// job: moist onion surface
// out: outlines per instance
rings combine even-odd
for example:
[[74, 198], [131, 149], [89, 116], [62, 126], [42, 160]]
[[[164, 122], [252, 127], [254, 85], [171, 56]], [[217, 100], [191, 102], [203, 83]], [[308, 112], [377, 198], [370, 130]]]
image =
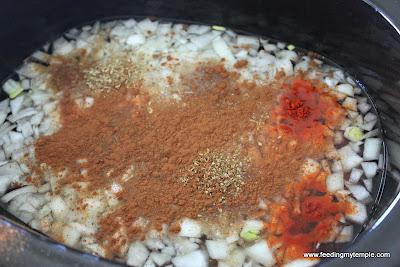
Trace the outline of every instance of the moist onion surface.
[[344, 244], [353, 240], [358, 225], [362, 225], [368, 220], [368, 205], [372, 200], [373, 180], [383, 166], [382, 143], [372, 105], [357, 84], [340, 69], [324, 63], [317, 55], [298, 49], [293, 45], [254, 36], [239, 34], [220, 26], [190, 25], [157, 21], [128, 19], [94, 24], [72, 29], [58, 39], [32, 54], [2, 86], [9, 98], [0, 102], [0, 196], [10, 212], [32, 227], [60, 242], [90, 253], [134, 266], [232, 266], [310, 266], [318, 263], [318, 258], [303, 258], [304, 253], [324, 251], [329, 243]]

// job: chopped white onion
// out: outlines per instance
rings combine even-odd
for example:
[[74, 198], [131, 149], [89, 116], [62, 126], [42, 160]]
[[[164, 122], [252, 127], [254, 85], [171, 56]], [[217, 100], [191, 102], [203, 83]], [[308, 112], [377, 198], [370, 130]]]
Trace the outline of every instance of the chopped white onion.
[[208, 265], [208, 258], [205, 252], [204, 252], [200, 250], [196, 250], [188, 254], [180, 256], [178, 256], [172, 259], [172, 263], [173, 263], [175, 267], [207, 267]]
[[365, 161], [376, 160], [378, 160], [381, 148], [382, 140], [379, 138], [367, 138], [366, 140], [365, 138], [364, 146], [363, 157]]
[[163, 265], [171, 260], [171, 255], [160, 252], [152, 252], [150, 255], [150, 259], [156, 263], [158, 267], [159, 266], [163, 266]]
[[339, 190], [343, 190], [344, 188], [344, 179], [343, 172], [335, 172], [337, 173], [333, 173], [327, 176], [326, 181], [327, 191], [330, 192], [335, 192]]
[[338, 150], [338, 151], [343, 168], [344, 172], [352, 170], [351, 169], [356, 167], [360, 165], [363, 160], [360, 156], [355, 153], [349, 145], [347, 145]]
[[56, 196], [52, 198], [52, 199], [49, 203], [49, 207], [51, 208], [53, 215], [55, 218], [61, 221], [68, 215], [69, 209], [67, 205], [63, 199], [59, 196]]
[[234, 57], [230, 49], [226, 43], [221, 37], [216, 37], [212, 42], [213, 47], [215, 52], [217, 53], [219, 57], [224, 58], [229, 62], [230, 62], [234, 61]]
[[353, 86], [352, 86], [349, 84], [341, 84], [336, 86], [336, 90], [341, 93], [345, 94], [349, 96], [354, 96], [354, 93]]
[[361, 165], [364, 171], [366, 177], [369, 178], [374, 178], [376, 175], [378, 170], [378, 166], [376, 162], [362, 162]]
[[[349, 179], [349, 182], [354, 183], [352, 184], [358, 183], [358, 182], [363, 174], [363, 171], [362, 170], [357, 168], [353, 168], [351, 171]], [[362, 162], [361, 164], [363, 164]]]
[[272, 251], [269, 246], [266, 240], [260, 240], [253, 245], [245, 249], [246, 254], [252, 259], [258, 263], [259, 263], [265, 266], [274, 266], [275, 262], [275, 260]]
[[19, 96], [11, 100], [10, 103], [11, 112], [13, 115], [17, 114], [22, 107], [22, 106], [24, 99], [24, 95], [19, 95]]
[[180, 226], [180, 231], [178, 235], [180, 236], [187, 237], [192, 237], [199, 238], [201, 235], [201, 225], [197, 222], [194, 220], [186, 218], [184, 218], [181, 223]]
[[277, 59], [276, 62], [276, 68], [278, 71], [282, 71], [288, 76], [289, 76], [293, 75], [293, 71], [294, 73], [292, 62], [287, 58], [283, 58], [281, 59]]
[[354, 198], [363, 203], [365, 203], [369, 201], [370, 200], [370, 196], [369, 192], [365, 189], [365, 187], [361, 185], [355, 184], [346, 183], [346, 187], [347, 187], [354, 197]]
[[343, 107], [347, 109], [354, 110], [352, 111], [357, 111], [357, 100], [354, 98], [350, 97], [346, 97], [342, 104]]
[[379, 129], [377, 129], [379, 128], [375, 129], [364, 134], [363, 139], [368, 139], [366, 138], [374, 137], [379, 135]]
[[359, 109], [361, 113], [365, 114], [366, 113], [371, 109], [371, 105], [367, 103], [359, 103], [358, 105], [358, 109]]
[[127, 264], [133, 266], [137, 267], [141, 267], [145, 262], [149, 255], [149, 251], [147, 249], [142, 243], [137, 241], [138, 242], [135, 242], [129, 247], [127, 257]]
[[27, 186], [16, 189], [4, 195], [0, 200], [5, 203], [9, 202], [10, 201], [14, 198], [20, 195], [22, 195], [30, 193], [36, 192], [36, 188], [33, 186]]
[[77, 230], [72, 227], [68, 226], [65, 226], [63, 229], [62, 235], [64, 243], [70, 246], [75, 246], [78, 242], [80, 238], [81, 234]]
[[348, 200], [351, 204], [352, 203], [353, 208], [352, 212], [349, 213], [344, 216], [348, 219], [348, 220], [357, 224], [362, 224], [366, 221], [368, 217], [367, 210], [365, 204], [363, 204], [351, 198], [348, 198]]
[[258, 50], [258, 49], [260, 45], [259, 39], [257, 37], [241, 35], [238, 35], [237, 38], [237, 45], [243, 47], [250, 47], [256, 50]]
[[133, 47], [136, 47], [145, 43], [146, 42], [146, 38], [141, 34], [136, 34], [128, 37], [126, 41], [127, 44]]
[[228, 250], [229, 248], [227, 242], [224, 240], [206, 240], [205, 243], [210, 258], [218, 260], [222, 260], [226, 258], [228, 255]]
[[158, 21], [154, 21], [154, 22], [147, 18], [137, 23], [138, 28], [142, 31], [143, 34], [148, 35], [154, 33], [157, 29], [158, 25]]
[[14, 113], [8, 117], [8, 120], [11, 122], [15, 122], [23, 118], [25, 118], [33, 115], [37, 113], [37, 111], [33, 108], [25, 108], [27, 109], [20, 110], [18, 113], [14, 114]]

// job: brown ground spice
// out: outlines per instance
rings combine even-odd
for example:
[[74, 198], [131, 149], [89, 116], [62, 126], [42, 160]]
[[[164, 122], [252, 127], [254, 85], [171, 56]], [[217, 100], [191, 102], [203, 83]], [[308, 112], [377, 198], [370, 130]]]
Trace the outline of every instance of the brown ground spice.
[[[172, 100], [155, 101], [149, 97], [139, 83], [134, 86], [97, 94], [93, 106], [87, 109], [81, 109], [74, 103], [71, 90], [76, 90], [73, 85], [80, 84], [81, 70], [67, 65], [50, 68], [53, 82], [52, 87], [64, 92], [61, 108], [62, 129], [50, 136], [41, 137], [36, 144], [36, 157], [39, 163], [45, 163], [56, 171], [68, 169], [70, 174], [61, 181], [60, 185], [84, 181], [89, 183], [89, 190], [108, 189], [113, 182], [121, 183], [123, 190], [117, 195], [121, 203], [99, 221], [101, 228], [96, 238], [113, 243], [112, 235], [121, 227], [126, 228], [129, 240], [138, 234], [138, 228], [131, 224], [140, 217], [148, 219], [154, 227], [158, 228], [164, 223], [170, 224], [184, 217], [212, 216], [224, 210], [246, 216], [256, 209], [260, 197], [267, 199], [279, 195], [284, 186], [291, 182], [298, 174], [305, 157], [323, 155], [324, 147], [316, 148], [303, 143], [285, 139], [280, 132], [268, 131], [267, 125], [271, 124], [270, 110], [279, 103], [279, 97], [283, 91], [280, 82], [266, 86], [258, 86], [251, 82], [240, 83], [236, 80], [237, 74], [226, 71], [222, 64], [201, 64], [195, 72], [182, 77], [188, 92], [179, 103]], [[244, 173], [243, 182], [240, 186], [240, 194], [227, 194], [222, 190], [214, 190], [212, 194], [204, 194], [195, 179], [188, 179], [184, 185], [180, 179], [200, 154], [209, 150], [229, 155], [238, 150], [243, 161], [249, 160], [249, 169]], [[63, 84], [61, 75], [75, 78], [72, 82], [66, 78]], [[86, 163], [78, 163], [77, 159], [87, 159]], [[131, 175], [123, 177], [127, 170], [131, 170]], [[87, 169], [83, 175], [81, 169]]]

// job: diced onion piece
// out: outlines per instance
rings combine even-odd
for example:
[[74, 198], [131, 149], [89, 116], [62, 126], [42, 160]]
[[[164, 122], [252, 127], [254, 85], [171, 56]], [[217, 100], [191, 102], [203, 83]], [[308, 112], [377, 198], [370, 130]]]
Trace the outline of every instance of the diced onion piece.
[[352, 241], [354, 234], [354, 228], [351, 224], [350, 226], [347, 226], [343, 227], [343, 228], [335, 241], [337, 243], [343, 243]]
[[297, 53], [294, 51], [285, 50], [281, 50], [281, 51], [275, 53], [276, 57], [279, 59], [281, 59], [293, 61], [297, 61], [298, 57]]
[[246, 254], [252, 259], [258, 263], [259, 263], [265, 266], [274, 266], [275, 262], [275, 260], [272, 251], [269, 246], [266, 240], [261, 240], [259, 241], [253, 245], [245, 249]]
[[19, 176], [23, 175], [23, 173], [18, 163], [14, 162], [11, 162], [0, 166], [0, 176], [7, 175], [15, 175], [19, 177]]
[[326, 77], [325, 76], [324, 81], [327, 85], [328, 87], [332, 87], [331, 88], [336, 86], [338, 82], [338, 80], [332, 77]]
[[81, 235], [79, 231], [70, 226], [65, 226], [63, 229], [62, 235], [64, 243], [70, 246], [75, 246], [78, 242], [80, 238]]
[[277, 59], [275, 64], [277, 71], [282, 71], [288, 76], [294, 75], [293, 74], [294, 70], [293, 69], [293, 65], [289, 58], [283, 58], [281, 59]]
[[296, 259], [296, 260], [289, 262], [282, 266], [284, 267], [310, 267], [315, 265], [320, 261], [317, 259]]
[[366, 114], [364, 118], [364, 121], [367, 122], [376, 121], [377, 119], [377, 115], [371, 112], [367, 114]]
[[219, 263], [218, 267], [242, 267], [246, 256], [243, 250], [239, 248], [236, 248], [231, 250], [227, 258], [223, 261], [219, 261]]
[[244, 225], [240, 233], [240, 237], [246, 241], [254, 241], [258, 239], [259, 239], [261, 230], [263, 229], [263, 222], [258, 220], [247, 220]]
[[359, 103], [358, 106], [359, 111], [364, 114], [368, 112], [371, 108], [371, 105], [367, 103]]
[[294, 71], [296, 72], [303, 71], [301, 72], [306, 72], [308, 70], [309, 66], [309, 62], [305, 61], [300, 61], [302, 62], [297, 63], [294, 68]]
[[362, 128], [367, 131], [371, 131], [375, 126], [378, 120], [377, 115], [371, 112], [368, 112], [364, 117], [364, 123], [362, 124]]
[[210, 27], [205, 25], [191, 25], [187, 28], [187, 32], [189, 33], [196, 34], [200, 35], [205, 33], [209, 31], [210, 29]]
[[80, 233], [87, 235], [90, 235], [95, 234], [96, 230], [97, 230], [96, 227], [90, 224], [88, 225], [84, 225], [76, 222], [72, 222], [68, 224], [70, 226]]
[[131, 46], [134, 47], [144, 44], [146, 42], [146, 38], [143, 35], [139, 34], [134, 34], [136, 35], [132, 35], [127, 38], [126, 43]]
[[180, 236], [187, 237], [199, 238], [201, 235], [201, 225], [197, 222], [194, 220], [186, 218], [184, 218], [181, 223], [180, 226], [180, 231], [178, 235]]
[[9, 100], [10, 102], [9, 98], [6, 99], [1, 101], [0, 104], [0, 125], [3, 124], [6, 118], [9, 111]]
[[379, 128], [375, 129], [364, 134], [363, 139], [365, 139], [377, 136], [379, 135], [379, 129], [377, 129]]
[[356, 154], [357, 152], [357, 154], [361, 152], [361, 145], [364, 143], [361, 141], [357, 142], [351, 142], [348, 144], [352, 149]]
[[69, 210], [68, 206], [67, 205], [63, 199], [59, 196], [55, 196], [49, 203], [49, 205], [55, 218], [61, 221], [65, 218]]
[[369, 178], [374, 178], [377, 173], [378, 169], [378, 166], [376, 162], [362, 162], [361, 165], [364, 171], [366, 177]]
[[175, 240], [175, 245], [177, 252], [179, 255], [183, 255], [189, 253], [198, 249], [199, 247], [199, 245], [193, 242], [186, 238], [181, 238], [181, 237]]
[[338, 151], [343, 168], [344, 171], [346, 172], [351, 170], [351, 169], [356, 167], [360, 165], [363, 160], [360, 156], [355, 153], [349, 145], [348, 145], [339, 149]]
[[238, 35], [237, 38], [237, 45], [239, 46], [250, 47], [256, 50], [258, 50], [258, 49], [260, 45], [259, 39], [257, 37], [242, 35]]
[[367, 210], [365, 204], [358, 202], [351, 198], [347, 198], [347, 199], [352, 205], [352, 211], [345, 215], [346, 219], [357, 224], [362, 224], [366, 221], [368, 217]]
[[197, 250], [188, 254], [180, 256], [178, 256], [172, 259], [172, 262], [175, 267], [207, 267], [208, 265], [208, 257], [203, 251]]
[[369, 192], [365, 189], [365, 187], [361, 185], [355, 184], [346, 183], [346, 187], [347, 187], [354, 197], [356, 199], [364, 203], [369, 201], [370, 197], [370, 196]]
[[357, 100], [354, 98], [350, 97], [346, 97], [342, 104], [343, 107], [350, 110], [357, 111]]
[[156, 267], [156, 266], [151, 257], [149, 257], [142, 267]]
[[369, 138], [365, 139], [363, 155], [364, 160], [367, 161], [374, 160], [378, 160], [381, 148], [382, 140], [379, 138]]
[[375, 126], [377, 122], [377, 120], [375, 120], [373, 121], [365, 122], [365, 123], [361, 125], [362, 129], [364, 129], [366, 131], [371, 131]]
[[214, 32], [210, 32], [198, 36], [194, 36], [190, 38], [190, 41], [199, 49], [203, 49], [209, 45], [212, 41], [212, 40], [216, 38], [219, 34], [218, 34]]
[[352, 86], [349, 84], [341, 84], [336, 86], [336, 90], [341, 93], [345, 94], [349, 96], [354, 96], [354, 93], [353, 86]]
[[231, 62], [234, 61], [234, 57], [230, 49], [226, 43], [222, 38], [218, 36], [218, 37], [214, 39], [212, 43], [214, 51], [222, 58], [225, 58], [226, 60]]
[[162, 253], [156, 252], [152, 252], [150, 255], [150, 259], [152, 259], [157, 265], [158, 266], [162, 266], [166, 263], [171, 260], [171, 255], [164, 253], [160, 252]]
[[145, 240], [145, 244], [149, 249], [154, 250], [159, 250], [164, 248], [165, 246], [163, 242], [159, 239], [155, 238], [149, 238]]
[[18, 96], [24, 90], [20, 82], [18, 82], [12, 79], [8, 79], [3, 85], [3, 91], [8, 94], [8, 96], [12, 99]]
[[151, 21], [151, 20], [147, 18], [137, 23], [138, 28], [142, 31], [142, 33], [146, 34], [147, 35], [154, 33], [157, 29], [158, 25], [158, 21]]
[[222, 260], [224, 259], [228, 256], [228, 252], [229, 248], [227, 242], [224, 240], [206, 240], [205, 243], [210, 258], [218, 260]]
[[24, 95], [19, 95], [19, 96], [11, 100], [10, 103], [11, 112], [13, 115], [17, 114], [20, 110], [22, 108], [24, 99]]
[[331, 168], [332, 172], [342, 172], [343, 170], [343, 168], [341, 162], [337, 160], [334, 160], [332, 163]]
[[6, 203], [10, 201], [16, 197], [20, 195], [36, 192], [36, 188], [33, 186], [27, 186], [16, 189], [4, 195], [1, 199], [2, 202]]
[[8, 119], [11, 122], [15, 122], [23, 118], [31, 116], [37, 113], [37, 111], [33, 108], [26, 108], [22, 110], [21, 110], [17, 113], [9, 116]]
[[133, 266], [138, 267], [142, 266], [145, 262], [149, 255], [149, 252], [145, 246], [140, 242], [135, 242], [129, 247], [127, 257], [127, 264]]
[[[363, 171], [362, 170], [357, 168], [353, 168], [351, 171], [349, 179], [349, 182], [354, 183], [352, 184], [358, 183], [358, 182], [363, 174]], [[361, 164], [363, 164], [362, 162]]]
[[336, 172], [338, 173], [333, 173], [327, 176], [326, 180], [327, 190], [329, 192], [335, 192], [339, 190], [343, 190], [344, 188], [344, 183], [343, 172]]
[[357, 142], [363, 139], [363, 132], [361, 128], [354, 126], [350, 126], [352, 127], [347, 127], [344, 133], [344, 137], [353, 142]]

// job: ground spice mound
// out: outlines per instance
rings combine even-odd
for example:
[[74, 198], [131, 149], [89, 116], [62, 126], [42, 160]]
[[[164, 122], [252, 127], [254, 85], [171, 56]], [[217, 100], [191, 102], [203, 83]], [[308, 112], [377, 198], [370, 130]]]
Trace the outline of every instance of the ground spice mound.
[[340, 225], [340, 219], [346, 214], [352, 211], [352, 204], [344, 199], [338, 200], [337, 197], [328, 192], [326, 186], [326, 178], [327, 174], [324, 172], [318, 172], [305, 176], [301, 179], [287, 186], [285, 194], [286, 202], [275, 203], [270, 206], [271, 212], [267, 228], [271, 234], [268, 239], [270, 245], [274, 245], [278, 244], [282, 245], [277, 250], [277, 260], [282, 264], [286, 263], [303, 256], [303, 253], [315, 251], [315, 245], [320, 242], [329, 240], [332, 235], [332, 230]]
[[[211, 197], [216, 192], [221, 192], [224, 194], [228, 194], [237, 196], [240, 192], [241, 188], [244, 183], [244, 177], [247, 163], [247, 159], [240, 159], [240, 154], [236, 151], [232, 155], [228, 154], [215, 152], [208, 150], [206, 152], [200, 153], [186, 171], [186, 173], [178, 178], [185, 184], [186, 184], [194, 179], [197, 184], [198, 189]], [[225, 196], [221, 196], [220, 202], [225, 202]]]
[[94, 104], [89, 108], [81, 109], [74, 100], [75, 85], [85, 86], [85, 68], [68, 64], [60, 65], [51, 72], [51, 87], [64, 92], [60, 107], [62, 128], [53, 135], [41, 137], [35, 145], [36, 160], [40, 163], [44, 163], [54, 171], [67, 170], [67, 175], [58, 182], [60, 186], [85, 181], [88, 185], [87, 193], [110, 189], [113, 183], [120, 184], [122, 189], [118, 194], [119, 204], [113, 209], [108, 211], [99, 221], [100, 229], [96, 236], [102, 244], [115, 244], [114, 233], [122, 227], [127, 234], [128, 242], [138, 235], [138, 229], [134, 222], [141, 218], [148, 220], [151, 227], [159, 228], [163, 223], [170, 224], [184, 217], [211, 217], [227, 211], [245, 217], [256, 209], [260, 198], [268, 199], [280, 194], [283, 188], [299, 176], [299, 172], [306, 157], [318, 158], [324, 153], [325, 145], [316, 146], [294, 140], [278, 127], [270, 113], [279, 103], [281, 94], [288, 93], [291, 89], [282, 86], [282, 81], [265, 85], [257, 85], [253, 81], [239, 82], [237, 73], [227, 71], [221, 63], [205, 62], [196, 67], [193, 72], [182, 75], [183, 96], [180, 101], [164, 99], [152, 99], [139, 82], [129, 87], [122, 86], [117, 90], [99, 91], [94, 97]]
[[315, 86], [310, 82], [296, 77], [289, 86], [290, 90], [281, 97], [280, 106], [277, 110], [280, 128], [293, 135], [298, 139], [305, 141], [311, 141], [315, 144], [320, 145], [326, 143], [326, 138], [333, 133], [330, 131], [335, 128], [345, 117], [345, 112], [335, 99], [331, 97], [320, 88]]

